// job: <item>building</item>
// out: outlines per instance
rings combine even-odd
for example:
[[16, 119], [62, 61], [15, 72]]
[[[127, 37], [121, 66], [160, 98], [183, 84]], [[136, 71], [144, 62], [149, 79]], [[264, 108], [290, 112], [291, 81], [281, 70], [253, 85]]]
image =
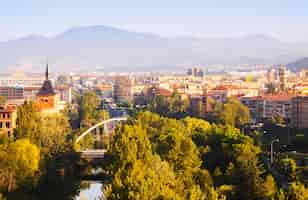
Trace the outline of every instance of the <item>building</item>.
[[12, 75], [0, 75], [0, 86], [26, 86], [41, 85], [44, 81], [44, 77], [43, 77], [40, 75], [27, 75], [20, 73], [16, 73]]
[[47, 64], [45, 76], [45, 80], [42, 86], [39, 91], [36, 95], [36, 103], [37, 107], [40, 112], [51, 113], [57, 112], [59, 111], [58, 102], [58, 97], [56, 93], [53, 88], [52, 84], [48, 77], [48, 66]]
[[54, 89], [58, 96], [59, 100], [60, 101], [66, 104], [71, 104], [72, 102], [72, 87], [71, 87], [67, 85], [59, 85], [54, 88]]
[[190, 76], [199, 77], [203, 77], [204, 75], [204, 73], [202, 69], [195, 67], [193, 68], [189, 68], [187, 71], [187, 75]]
[[292, 95], [282, 94], [278, 94], [280, 95], [269, 95], [263, 96], [247, 97], [243, 97], [241, 98], [241, 102], [249, 108], [251, 116], [251, 122], [256, 123], [263, 122], [267, 120], [271, 120], [274, 117], [281, 117], [287, 122], [291, 121], [292, 109]]
[[293, 98], [292, 99], [292, 112], [291, 125], [293, 128], [304, 129], [304, 128], [308, 128], [308, 96], [298, 96]]
[[130, 78], [128, 77], [130, 76], [118, 76], [114, 77], [113, 93], [113, 97], [116, 102], [131, 102], [133, 98], [132, 89], [132, 83]]
[[209, 95], [215, 100], [221, 102], [222, 102], [226, 101], [228, 97], [252, 97], [259, 96], [259, 88], [253, 87], [247, 87], [232, 85], [217, 85], [216, 87], [212, 88], [209, 89], [208, 94]]
[[208, 113], [212, 111], [212, 109], [210, 103], [210, 97], [204, 95], [200, 95], [198, 96], [190, 96], [189, 99], [190, 105], [189, 110], [191, 115], [195, 117], [204, 118], [205, 118]]
[[99, 84], [101, 85], [96, 85], [94, 88], [94, 89], [96, 92], [102, 99], [107, 98], [112, 98], [113, 92], [113, 88], [111, 84]]
[[276, 79], [276, 74], [275, 69], [271, 69], [267, 71], [267, 82], [269, 83], [273, 83]]
[[17, 106], [5, 104], [7, 105], [3, 106], [0, 106], [0, 134], [6, 134], [10, 137], [13, 136], [13, 131], [16, 127], [17, 110], [16, 107]]
[[6, 100], [13, 100], [20, 99], [24, 99], [24, 88], [19, 86], [0, 86], [0, 96], [5, 97]]
[[292, 111], [291, 106], [292, 106], [291, 102], [293, 97], [292, 95], [284, 94], [281, 94], [277, 95], [268, 95], [264, 97], [265, 101], [264, 118], [266, 119], [270, 119], [273, 117], [281, 117], [286, 121], [284, 122], [289, 122], [291, 118]]
[[36, 96], [40, 89], [41, 89], [41, 85], [39, 86], [28, 86], [24, 87], [24, 99], [28, 101], [34, 101], [36, 100]]
[[286, 67], [282, 65], [281, 65], [278, 71], [279, 85], [279, 90], [282, 92], [286, 90]]
[[263, 121], [265, 117], [264, 111], [265, 109], [265, 102], [264, 98], [260, 96], [255, 96], [257, 97], [243, 97], [241, 98], [241, 102], [249, 108], [251, 121], [252, 123], [256, 123], [263, 122]]
[[151, 101], [155, 96], [159, 96], [170, 97], [172, 95], [172, 91], [162, 88], [154, 86], [147, 88], [147, 90], [145, 92], [146, 99], [147, 101]]

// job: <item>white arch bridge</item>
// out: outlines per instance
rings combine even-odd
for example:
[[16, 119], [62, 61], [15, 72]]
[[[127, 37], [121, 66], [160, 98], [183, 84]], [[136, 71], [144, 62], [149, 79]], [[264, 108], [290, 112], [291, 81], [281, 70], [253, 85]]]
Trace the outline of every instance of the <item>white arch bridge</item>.
[[[77, 143], [82, 139], [88, 134], [92, 132], [94, 130], [102, 126], [104, 126], [104, 131], [108, 131], [108, 127], [107, 126], [108, 124], [118, 122], [125, 121], [128, 119], [125, 117], [116, 117], [118, 118], [113, 118], [106, 120], [103, 121], [96, 124], [85, 131], [75, 140], [75, 143]], [[79, 152], [81, 155], [81, 157], [88, 158], [103, 158], [106, 151], [105, 149], [99, 149], [95, 150], [89, 150], [79, 151]]]
[[75, 143], [77, 143], [84, 137], [92, 131], [98, 128], [98, 127], [105, 126], [105, 128], [107, 124], [120, 121], [125, 121], [128, 119], [125, 117], [120, 117], [116, 118], [113, 118], [106, 120], [103, 121], [98, 123], [95, 125], [91, 127], [85, 131], [76, 139]]

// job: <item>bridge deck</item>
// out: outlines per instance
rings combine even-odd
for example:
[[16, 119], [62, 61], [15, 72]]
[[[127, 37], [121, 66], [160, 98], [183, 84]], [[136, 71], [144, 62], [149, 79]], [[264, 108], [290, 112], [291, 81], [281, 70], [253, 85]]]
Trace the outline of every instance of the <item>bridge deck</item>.
[[78, 151], [79, 154], [80, 152], [81, 158], [88, 158], [92, 159], [99, 158], [104, 158], [104, 154], [105, 154], [107, 150], [103, 149], [101, 150], [92, 150]]

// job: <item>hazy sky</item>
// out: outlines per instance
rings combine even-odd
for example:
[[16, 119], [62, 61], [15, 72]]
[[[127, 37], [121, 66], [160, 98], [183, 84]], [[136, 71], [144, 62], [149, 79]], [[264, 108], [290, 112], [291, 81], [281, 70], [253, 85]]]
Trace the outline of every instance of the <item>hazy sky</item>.
[[282, 40], [291, 41], [308, 41], [308, 0], [190, 0], [76, 0], [0, 0], [0, 41], [3, 41], [31, 34], [41, 34], [47, 36], [51, 36], [60, 33], [73, 26], [104, 25], [109, 25], [130, 30], [146, 32], [151, 32], [166, 36], [193, 36], [208, 37], [239, 36], [249, 34], [267, 34]]

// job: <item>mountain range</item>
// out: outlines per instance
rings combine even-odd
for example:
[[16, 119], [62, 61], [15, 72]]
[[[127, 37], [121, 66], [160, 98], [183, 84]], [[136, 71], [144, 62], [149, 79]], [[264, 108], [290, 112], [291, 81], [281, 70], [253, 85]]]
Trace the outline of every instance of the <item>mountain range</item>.
[[303, 57], [305, 58], [302, 58], [288, 64], [287, 67], [289, 69], [293, 71], [297, 72], [304, 68], [307, 69], [308, 69], [308, 57]]
[[280, 41], [269, 36], [260, 34], [229, 38], [221, 38], [165, 37], [149, 33], [134, 32], [106, 26], [89, 26], [87, 27], [75, 27], [53, 37], [46, 37], [38, 35], [32, 35], [14, 40], [4, 42], [0, 42], [0, 69], [3, 71], [13, 71], [17, 70], [32, 71], [41, 70], [46, 62], [47, 57], [53, 71], [65, 72], [74, 71], [89, 71], [100, 70], [108, 72], [113, 71], [168, 71], [181, 70], [194, 65], [208, 66], [216, 64], [228, 64], [232, 65], [243, 64], [285, 64], [308, 55], [308, 43], [293, 43]]

